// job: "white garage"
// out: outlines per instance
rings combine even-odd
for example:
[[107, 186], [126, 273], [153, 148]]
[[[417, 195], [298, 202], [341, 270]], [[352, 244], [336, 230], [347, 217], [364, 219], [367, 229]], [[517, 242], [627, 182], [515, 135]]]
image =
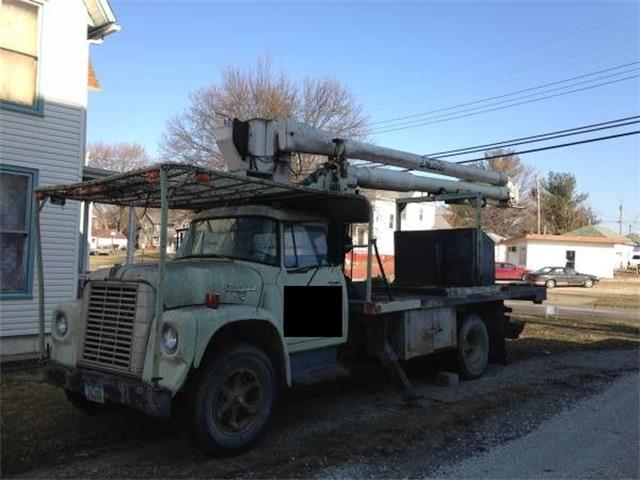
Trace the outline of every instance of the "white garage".
[[595, 275], [601, 278], [613, 278], [614, 272], [619, 266], [616, 246], [622, 240], [615, 238], [591, 237], [583, 236], [528, 234], [521, 237], [511, 238], [500, 243], [507, 248], [507, 261], [534, 270], [547, 266], [573, 267], [577, 272]]

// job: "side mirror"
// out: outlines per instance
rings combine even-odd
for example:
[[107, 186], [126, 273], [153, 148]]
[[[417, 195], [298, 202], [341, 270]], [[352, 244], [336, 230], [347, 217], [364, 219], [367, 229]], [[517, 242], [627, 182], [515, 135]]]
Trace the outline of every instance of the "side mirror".
[[345, 235], [344, 244], [344, 249], [345, 253], [349, 253], [353, 248], [353, 240], [351, 236], [347, 235]]

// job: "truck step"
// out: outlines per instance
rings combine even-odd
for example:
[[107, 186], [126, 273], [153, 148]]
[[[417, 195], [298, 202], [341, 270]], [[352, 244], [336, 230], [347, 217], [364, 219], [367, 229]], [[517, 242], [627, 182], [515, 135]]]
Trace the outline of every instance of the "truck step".
[[350, 370], [339, 364], [331, 364], [329, 365], [324, 365], [297, 372], [292, 378], [292, 384], [297, 385], [308, 385], [332, 380], [350, 375]]

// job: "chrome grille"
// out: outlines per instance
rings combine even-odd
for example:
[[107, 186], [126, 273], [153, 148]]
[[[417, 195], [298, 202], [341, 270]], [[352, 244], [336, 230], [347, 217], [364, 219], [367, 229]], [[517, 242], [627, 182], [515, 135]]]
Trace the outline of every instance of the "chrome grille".
[[139, 285], [135, 283], [105, 282], [91, 282], [86, 305], [86, 321], [83, 347], [80, 363], [90, 367], [129, 373], [137, 373], [136, 365], [132, 365], [132, 355], [136, 323], [136, 317]]

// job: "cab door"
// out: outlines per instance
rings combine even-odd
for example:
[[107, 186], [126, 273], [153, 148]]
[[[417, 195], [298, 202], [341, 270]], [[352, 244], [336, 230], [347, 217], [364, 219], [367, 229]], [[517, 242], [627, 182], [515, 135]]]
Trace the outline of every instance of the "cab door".
[[323, 224], [299, 222], [286, 223], [282, 224], [282, 268], [277, 281], [281, 294], [283, 318], [283, 332], [290, 352], [317, 348], [345, 343], [347, 336], [348, 301], [346, 293], [346, 283], [341, 267], [337, 265], [330, 265], [328, 257], [327, 226]]

